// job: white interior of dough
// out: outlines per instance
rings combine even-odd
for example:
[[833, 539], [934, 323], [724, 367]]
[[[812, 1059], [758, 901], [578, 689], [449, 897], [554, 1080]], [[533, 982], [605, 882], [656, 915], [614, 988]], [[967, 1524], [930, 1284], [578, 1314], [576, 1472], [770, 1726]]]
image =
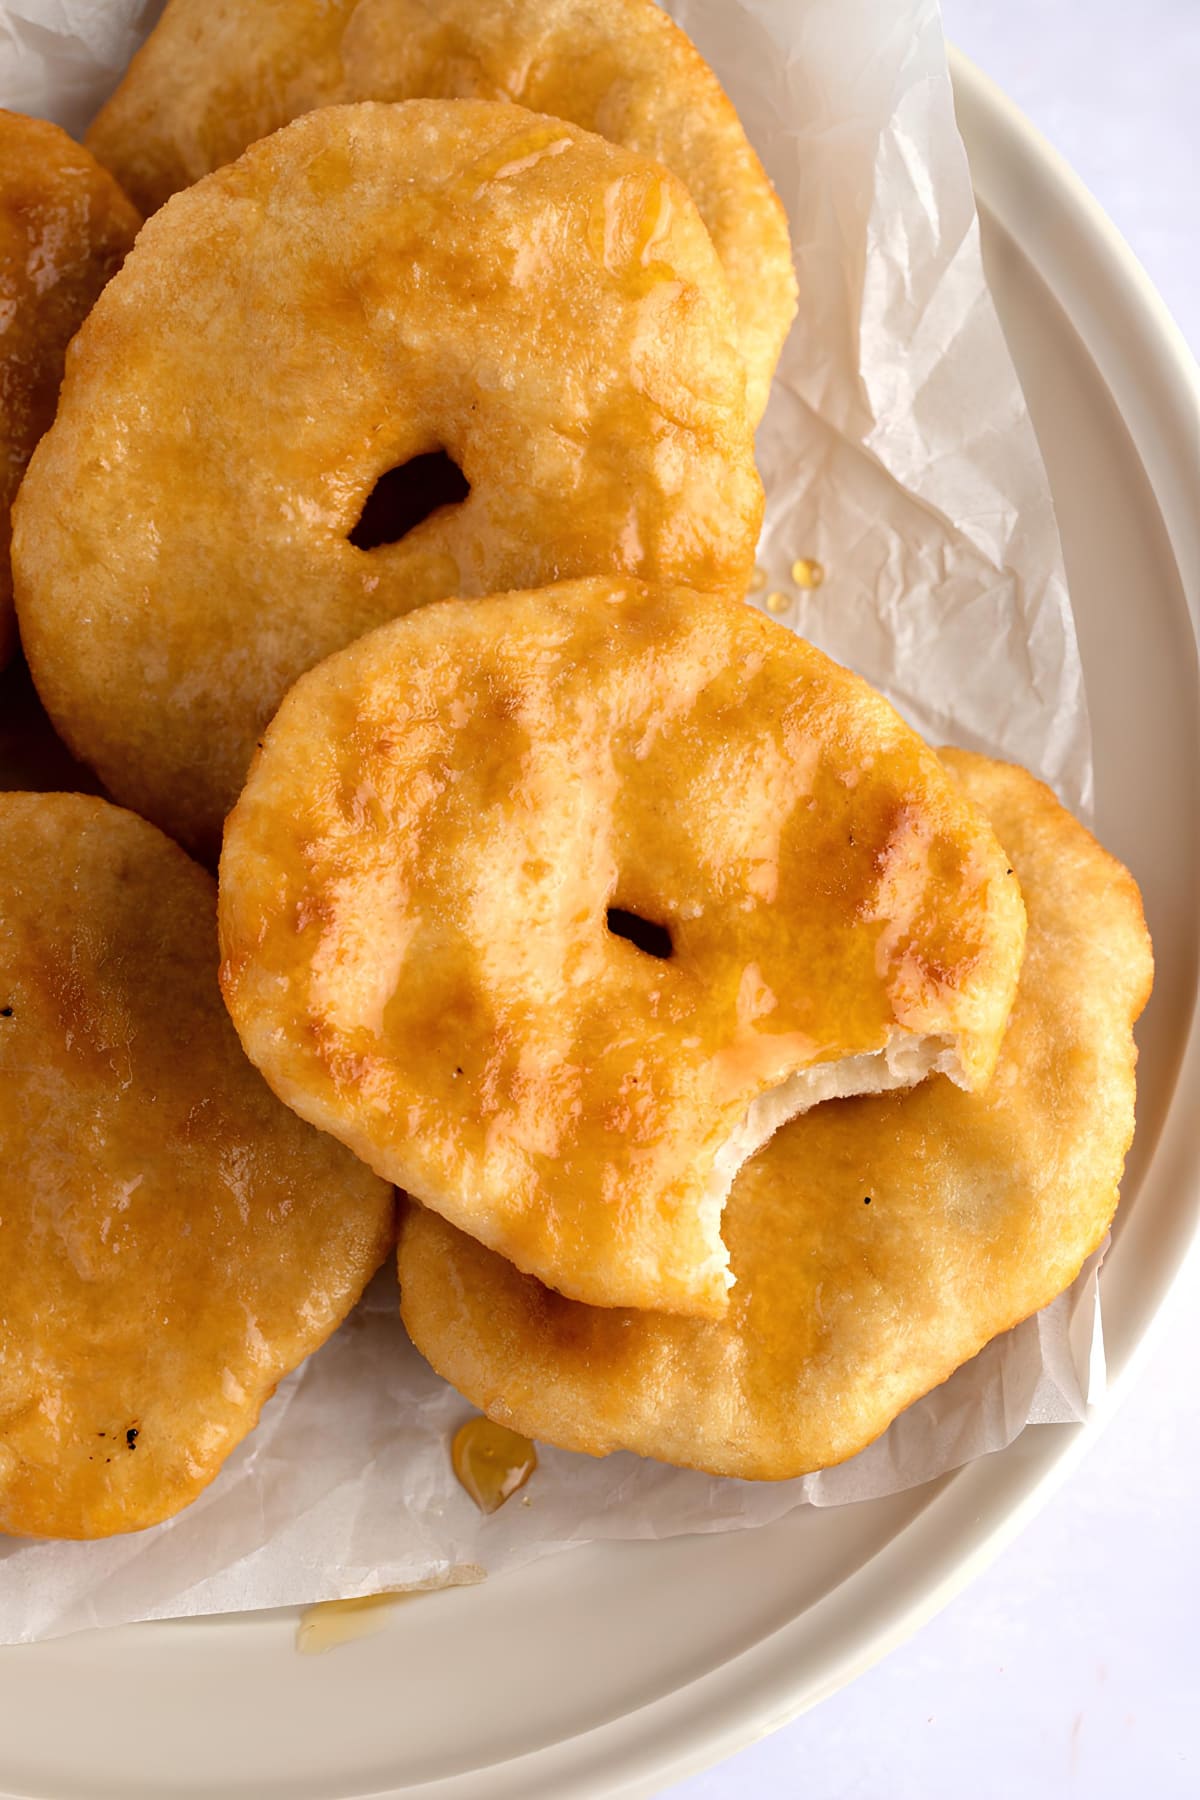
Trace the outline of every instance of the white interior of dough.
[[[705, 1231], [718, 1241], [721, 1215], [735, 1177], [743, 1164], [765, 1144], [783, 1124], [823, 1101], [913, 1086], [932, 1073], [943, 1073], [962, 1086], [962, 1070], [954, 1040], [946, 1036], [895, 1032], [879, 1051], [818, 1063], [797, 1072], [753, 1099], [739, 1123], [714, 1156], [708, 1192], [703, 1205]], [[736, 1279], [727, 1266], [727, 1253], [722, 1242], [720, 1250], [726, 1284], [731, 1287]]]

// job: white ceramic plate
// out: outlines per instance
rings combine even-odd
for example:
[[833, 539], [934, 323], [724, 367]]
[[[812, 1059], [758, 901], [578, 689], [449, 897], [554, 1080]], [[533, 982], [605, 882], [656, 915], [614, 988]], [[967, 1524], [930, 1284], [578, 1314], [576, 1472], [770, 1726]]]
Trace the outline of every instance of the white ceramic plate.
[[1131, 1378], [1151, 1325], [1197, 1233], [1200, 1148], [1188, 1098], [1200, 1085], [1200, 1046], [1192, 1029], [1200, 938], [1200, 711], [1195, 642], [1200, 595], [1200, 389], [1194, 364], [1133, 258], [1078, 183], [995, 90], [956, 59], [958, 111], [972, 161], [993, 288], [1030, 401], [1058, 507], [1094, 717], [1099, 835], [1140, 877], [1158, 956], [1158, 988], [1143, 1026], [1139, 1131], [1103, 1284], [1112, 1397], [1092, 1426], [1031, 1428], [1007, 1451], [910, 1495], [828, 1513], [807, 1509], [763, 1531], [573, 1552], [483, 1587], [418, 1599], [396, 1610], [381, 1634], [315, 1659], [295, 1655], [293, 1613], [136, 1627], [0, 1653], [0, 1791], [55, 1800], [173, 1800], [214, 1795], [305, 1800], [408, 1794], [459, 1800], [645, 1794], [771, 1730], [852, 1678], [930, 1616], [1010, 1539], [1082, 1454]]

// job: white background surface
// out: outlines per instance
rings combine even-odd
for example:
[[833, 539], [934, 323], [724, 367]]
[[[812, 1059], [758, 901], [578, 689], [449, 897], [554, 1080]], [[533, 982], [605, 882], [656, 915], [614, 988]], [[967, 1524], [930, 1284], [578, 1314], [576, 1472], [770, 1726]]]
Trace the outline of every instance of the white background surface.
[[[1200, 1786], [1200, 1421], [1195, 1372], [1200, 1365], [1200, 1268], [1165, 1323], [1140, 1383], [1088, 1459], [1032, 1526], [987, 1573], [908, 1645], [816, 1711], [720, 1767], [671, 1789], [671, 1800], [1000, 1800], [1061, 1800], [1196, 1800]], [[943, 0], [948, 36], [1005, 89], [1079, 172], [1127, 238], [1169, 304], [1195, 351], [1200, 352], [1200, 0]]]

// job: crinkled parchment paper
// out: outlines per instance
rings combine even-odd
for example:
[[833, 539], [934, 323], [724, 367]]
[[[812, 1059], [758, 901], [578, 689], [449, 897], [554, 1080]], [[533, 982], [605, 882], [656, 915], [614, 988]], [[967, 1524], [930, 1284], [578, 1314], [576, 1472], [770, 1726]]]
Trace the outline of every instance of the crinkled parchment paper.
[[[1090, 802], [1089, 736], [1081, 675], [1046, 476], [983, 275], [966, 159], [955, 128], [940, 20], [935, 0], [676, 0], [670, 7], [720, 72], [790, 212], [802, 303], [759, 443], [769, 507], [760, 560], [781, 618], [884, 688], [923, 734], [1018, 759], [1045, 777], [1079, 810]], [[1091, 1265], [1067, 1296], [1001, 1339], [901, 1417], [877, 1443], [841, 1468], [791, 1483], [754, 1485], [677, 1471], [623, 1454], [599, 1462], [547, 1448], [526, 1494], [485, 1520], [452, 1478], [447, 1437], [468, 1410], [409, 1347], [398, 1319], [394, 1276], [385, 1272], [338, 1337], [282, 1386], [256, 1431], [202, 1498], [175, 1521], [138, 1536], [79, 1546], [0, 1540], [0, 1640], [21, 1641], [122, 1621], [307, 1602], [429, 1580], [471, 1563], [493, 1573], [578, 1542], [739, 1528], [775, 1519], [795, 1505], [866, 1499], [918, 1483], [1008, 1443], [1027, 1422], [1081, 1418], [1104, 1377], [1095, 1271]], [[0, 103], [48, 115], [80, 131], [159, 8], [142, 0], [0, 0]], [[789, 578], [799, 556], [824, 564], [824, 585], [799, 592]]]

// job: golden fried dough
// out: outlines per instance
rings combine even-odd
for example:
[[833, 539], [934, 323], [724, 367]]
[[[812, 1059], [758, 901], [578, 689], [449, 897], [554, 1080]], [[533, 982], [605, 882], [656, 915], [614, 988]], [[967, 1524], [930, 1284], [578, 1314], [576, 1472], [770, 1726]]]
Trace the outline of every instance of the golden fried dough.
[[786, 216], [716, 77], [684, 34], [653, 0], [356, 0], [317, 4], [309, 0], [258, 0], [235, 8], [208, 0], [174, 0], [88, 133], [88, 144], [150, 212], [175, 192], [237, 156], [250, 143], [312, 108], [336, 101], [447, 98], [506, 100], [574, 123], [666, 165], [689, 189], [729, 278], [747, 370], [749, 415], [757, 423], [794, 310], [796, 293]]
[[[115, 796], [198, 850], [213, 854], [262, 729], [298, 673], [381, 622], [449, 593], [474, 596], [569, 575], [627, 571], [740, 594], [752, 565], [762, 505], [724, 276], [685, 190], [662, 169], [575, 128], [504, 105], [463, 101], [330, 108], [297, 121], [175, 200], [153, 219], [76, 343], [57, 421], [33, 461], [14, 515], [17, 600], [30, 667], [55, 726]], [[471, 485], [466, 500], [439, 508], [396, 542], [365, 550], [350, 539], [380, 475], [444, 449]]]
[[990, 1074], [1016, 985], [1025, 925], [1020, 895], [996, 840], [925, 746], [868, 685], [749, 608], [693, 593], [598, 579], [543, 591], [426, 608], [367, 637], [302, 678], [283, 703], [227, 828], [219, 878], [223, 992], [246, 1049], [282, 1099], [420, 1199], [563, 1292], [596, 1302], [719, 1315], [729, 1283], [719, 1215], [736, 1167], [792, 1112], [833, 1094], [912, 1082], [936, 1067], [975, 1087]]
[[0, 669], [8, 662], [17, 641], [9, 560], [10, 508], [32, 451], [54, 417], [67, 345], [132, 243], [141, 220], [110, 175], [55, 125], [0, 109]]
[[276, 1101], [242, 1054], [218, 994], [214, 882], [155, 828], [98, 798], [0, 793], [0, 1533], [92, 1538], [151, 1525], [193, 1500], [252, 1426], [279, 1379], [322, 1343], [348, 1312], [394, 1240], [392, 1191], [330, 1139], [304, 1125]]
[[1020, 879], [1029, 916], [1028, 945], [1018, 996], [994, 1078], [983, 1093], [964, 1093], [938, 1077], [907, 1093], [831, 1102], [786, 1125], [738, 1176], [724, 1224], [737, 1277], [726, 1320], [713, 1323], [587, 1307], [562, 1299], [432, 1213], [413, 1206], [402, 1221], [399, 1261], [404, 1319], [417, 1346], [441, 1374], [491, 1417], [537, 1439], [598, 1455], [619, 1448], [722, 1475], [779, 1480], [840, 1462], [871, 1442], [903, 1408], [944, 1379], [994, 1336], [1046, 1304], [1070, 1282], [1108, 1229], [1134, 1121], [1134, 1023], [1149, 993], [1153, 965], [1138, 892], [1130, 876], [1024, 771], [949, 751], [946, 760], [1001, 835]]

